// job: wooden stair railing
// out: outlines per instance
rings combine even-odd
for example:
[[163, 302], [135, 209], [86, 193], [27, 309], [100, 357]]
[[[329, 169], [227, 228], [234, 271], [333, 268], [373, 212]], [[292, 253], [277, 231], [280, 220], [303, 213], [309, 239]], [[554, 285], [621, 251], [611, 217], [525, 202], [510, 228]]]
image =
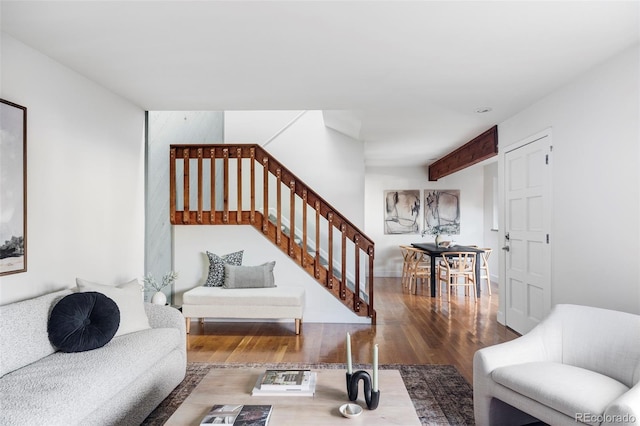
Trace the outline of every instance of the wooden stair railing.
[[[375, 325], [373, 277], [374, 242], [258, 144], [182, 144], [170, 146], [170, 222], [175, 225], [251, 225], [264, 235], [304, 269], [346, 306], [359, 316], [368, 316]], [[368, 265], [364, 277], [360, 266], [363, 261]], [[339, 231], [340, 242], [335, 240], [334, 231]], [[351, 249], [354, 256], [347, 256]]]

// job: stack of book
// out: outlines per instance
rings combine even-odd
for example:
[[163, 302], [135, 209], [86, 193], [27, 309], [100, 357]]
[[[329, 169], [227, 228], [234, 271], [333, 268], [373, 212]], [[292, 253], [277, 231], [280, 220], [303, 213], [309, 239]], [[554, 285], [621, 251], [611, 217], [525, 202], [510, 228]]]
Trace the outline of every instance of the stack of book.
[[317, 373], [309, 370], [267, 370], [260, 375], [256, 383], [252, 392], [252, 396], [314, 396], [317, 377]]
[[200, 425], [203, 426], [223, 424], [238, 426], [267, 426], [271, 415], [272, 409], [271, 405], [228, 405], [214, 405], [204, 418], [201, 421]]

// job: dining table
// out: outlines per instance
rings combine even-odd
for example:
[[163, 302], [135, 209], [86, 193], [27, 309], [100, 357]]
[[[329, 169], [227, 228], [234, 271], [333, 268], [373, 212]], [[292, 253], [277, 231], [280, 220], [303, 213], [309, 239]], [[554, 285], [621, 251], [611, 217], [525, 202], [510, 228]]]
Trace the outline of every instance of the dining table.
[[431, 297], [436, 297], [436, 260], [438, 257], [442, 257], [443, 253], [452, 252], [472, 252], [476, 253], [475, 272], [475, 281], [478, 298], [481, 294], [481, 284], [480, 280], [481, 272], [480, 273], [482, 259], [481, 254], [485, 251], [476, 247], [456, 245], [446, 247], [437, 245], [434, 243], [411, 243], [412, 247], [422, 250], [429, 255], [431, 263], [430, 280], [430, 289]]

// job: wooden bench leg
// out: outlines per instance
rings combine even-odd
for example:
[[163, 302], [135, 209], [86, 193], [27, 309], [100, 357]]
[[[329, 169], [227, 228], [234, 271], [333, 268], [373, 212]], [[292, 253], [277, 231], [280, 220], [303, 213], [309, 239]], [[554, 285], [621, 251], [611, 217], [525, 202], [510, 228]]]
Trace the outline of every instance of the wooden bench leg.
[[295, 321], [295, 334], [298, 335], [300, 334], [302, 319], [300, 318], [296, 318]]
[[191, 319], [189, 318], [185, 318], [186, 322], [186, 333], [188, 334], [190, 333]]

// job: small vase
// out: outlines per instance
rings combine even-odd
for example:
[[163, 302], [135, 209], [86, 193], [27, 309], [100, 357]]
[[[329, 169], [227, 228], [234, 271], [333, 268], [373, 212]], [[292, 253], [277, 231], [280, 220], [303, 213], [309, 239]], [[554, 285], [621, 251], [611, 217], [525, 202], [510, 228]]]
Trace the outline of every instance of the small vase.
[[436, 247], [439, 247], [441, 242], [442, 237], [441, 236], [440, 234], [437, 234], [435, 238], [435, 243]]
[[159, 291], [152, 296], [151, 301], [152, 304], [163, 305], [165, 305], [167, 300], [166, 296], [163, 292]]

